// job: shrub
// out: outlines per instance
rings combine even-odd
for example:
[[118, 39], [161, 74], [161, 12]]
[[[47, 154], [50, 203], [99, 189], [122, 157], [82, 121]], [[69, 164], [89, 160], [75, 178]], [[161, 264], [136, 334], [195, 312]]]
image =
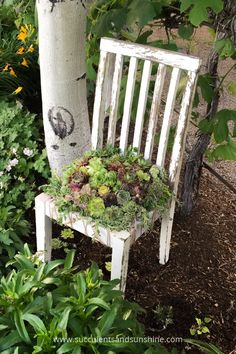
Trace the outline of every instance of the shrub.
[[21, 237], [29, 232], [29, 225], [25, 219], [25, 211], [31, 207], [35, 195], [36, 187], [35, 182], [36, 178], [47, 177], [49, 171], [47, 167], [46, 156], [46, 151], [40, 152], [41, 141], [39, 135], [39, 130], [37, 126], [36, 116], [25, 111], [22, 111], [22, 106], [0, 101], [0, 124], [1, 128], [0, 141], [0, 248], [1, 262], [5, 262], [5, 257], [11, 257], [15, 254], [15, 250], [21, 249], [23, 245]]

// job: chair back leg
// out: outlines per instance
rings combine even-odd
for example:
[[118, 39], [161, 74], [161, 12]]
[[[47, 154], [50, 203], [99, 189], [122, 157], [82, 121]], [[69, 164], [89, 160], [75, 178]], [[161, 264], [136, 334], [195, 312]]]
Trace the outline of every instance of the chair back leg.
[[171, 238], [172, 229], [174, 216], [175, 206], [176, 201], [174, 197], [173, 197], [171, 202], [170, 207], [162, 218], [161, 225], [160, 241], [159, 252], [159, 263], [163, 265], [167, 263], [169, 259], [170, 248]]

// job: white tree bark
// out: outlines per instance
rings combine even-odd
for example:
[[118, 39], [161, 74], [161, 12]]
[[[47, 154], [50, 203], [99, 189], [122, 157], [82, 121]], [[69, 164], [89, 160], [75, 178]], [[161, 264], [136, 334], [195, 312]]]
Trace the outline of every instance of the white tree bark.
[[41, 83], [44, 127], [46, 144], [48, 157], [51, 169], [56, 171], [60, 176], [63, 167], [82, 154], [90, 148], [90, 131], [88, 115], [86, 92], [86, 76], [85, 53], [86, 25], [86, 0], [37, 0], [39, 32], [39, 52], [41, 76]]

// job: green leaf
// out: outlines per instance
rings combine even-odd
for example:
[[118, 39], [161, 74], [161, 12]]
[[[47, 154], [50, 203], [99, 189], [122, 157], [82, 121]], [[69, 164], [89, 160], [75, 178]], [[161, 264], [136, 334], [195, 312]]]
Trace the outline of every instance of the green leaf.
[[184, 343], [185, 342], [192, 345], [196, 346], [196, 347], [200, 348], [201, 351], [204, 351], [205, 354], [225, 354], [219, 350], [217, 347], [210, 343], [206, 343], [198, 340], [190, 339], [184, 339]]
[[15, 257], [15, 258], [17, 262], [18, 263], [19, 263], [23, 270], [24, 269], [33, 271], [35, 270], [34, 265], [33, 263], [24, 256], [19, 254], [18, 256], [18, 253]]
[[222, 59], [229, 57], [231, 57], [235, 52], [234, 44], [230, 38], [224, 38], [226, 39], [221, 39], [216, 41], [215, 44], [215, 49], [218, 53]]
[[190, 334], [194, 336], [196, 333], [196, 329], [192, 328], [190, 328]]
[[156, 14], [155, 8], [150, 0], [142, 1], [144, 0], [133, 0], [129, 6], [129, 10], [130, 10], [128, 14], [127, 21], [128, 23], [132, 23], [137, 19], [140, 27], [144, 27], [146, 25], [151, 21], [152, 21]]
[[14, 314], [14, 321], [18, 332], [20, 337], [21, 337], [23, 341], [29, 344], [31, 343], [31, 341], [28, 333], [25, 326], [23, 319], [23, 313], [19, 310], [17, 310]]
[[103, 300], [100, 298], [97, 297], [89, 299], [87, 303], [89, 304], [87, 305], [96, 305], [105, 309], [106, 310], [110, 310], [110, 306]]
[[65, 309], [61, 315], [61, 319], [58, 324], [58, 328], [63, 329], [61, 330], [66, 330], [68, 322], [69, 316], [71, 311], [71, 307], [69, 307], [65, 308]]
[[222, 0], [206, 0], [202, 1], [196, 0], [181, 0], [181, 4], [180, 9], [181, 12], [184, 12], [189, 9], [189, 19], [191, 23], [195, 26], [199, 26], [202, 22], [208, 19], [208, 9], [212, 10], [217, 14], [221, 11], [223, 10], [224, 4]]
[[65, 260], [64, 267], [66, 269], [71, 269], [73, 264], [75, 254], [75, 250], [70, 250], [67, 255]]
[[[65, 343], [55, 352], [58, 354], [62, 354], [67, 353], [72, 351], [75, 347], [76, 345], [77, 347], [79, 346], [75, 343]], [[78, 354], [80, 353], [79, 351]]]
[[141, 44], [147, 44], [147, 40], [149, 36], [154, 32], [152, 31], [146, 31], [140, 35], [136, 40], [135, 42]]
[[105, 312], [103, 316], [102, 316], [98, 326], [102, 336], [106, 335], [109, 331], [112, 326], [115, 319], [117, 315], [118, 307], [113, 305], [112, 309], [109, 311]]
[[203, 334], [204, 333], [210, 333], [209, 329], [207, 328], [209, 327], [203, 326], [201, 330]]
[[211, 151], [208, 153], [210, 161], [211, 160], [231, 160], [236, 161], [236, 144], [234, 141], [230, 140], [230, 141], [224, 144], [218, 146], [212, 151]]
[[205, 317], [204, 320], [205, 323], [210, 323], [212, 320], [213, 319], [209, 317]]
[[0, 331], [5, 329], [8, 328], [8, 327], [9, 326], [5, 325], [0, 324]]
[[36, 333], [39, 332], [45, 332], [47, 331], [45, 326], [42, 320], [37, 316], [33, 314], [25, 314], [22, 316], [23, 320], [27, 321], [34, 329]]
[[92, 30], [96, 35], [96, 36], [101, 37], [109, 34], [110, 31], [115, 29], [119, 32], [125, 24], [126, 23], [127, 11], [126, 9], [110, 9], [112, 10], [106, 12], [101, 16]]
[[79, 300], [80, 304], [83, 304], [85, 301], [86, 287], [86, 283], [84, 274], [80, 272], [77, 277], [76, 280], [77, 280], [78, 288]]
[[207, 103], [209, 103], [212, 101], [214, 94], [213, 84], [212, 80], [213, 81], [212, 77], [211, 77], [207, 74], [203, 75], [199, 75], [198, 80], [198, 87], [200, 87], [202, 96]]
[[45, 263], [44, 263], [40, 265], [35, 274], [33, 278], [33, 281], [37, 282], [41, 280], [44, 270], [44, 269], [46, 265]]
[[190, 24], [187, 25], [181, 24], [178, 29], [178, 32], [179, 36], [183, 38], [184, 39], [189, 39], [192, 35], [194, 31], [194, 27]]
[[220, 143], [224, 141], [227, 141], [229, 137], [229, 131], [228, 122], [232, 120], [234, 123], [235, 126], [236, 124], [236, 111], [232, 110], [225, 109], [218, 112], [217, 113], [215, 117], [216, 122], [217, 122], [214, 129], [214, 136], [216, 143]]
[[214, 129], [215, 124], [213, 120], [203, 119], [203, 120], [199, 122], [198, 126], [201, 131], [207, 134], [212, 134]]
[[234, 96], [236, 96], [236, 83], [231, 81], [230, 81], [227, 86], [227, 89], [230, 94]]
[[50, 261], [50, 262], [46, 264], [45, 269], [45, 274], [48, 275], [53, 269], [57, 268], [64, 263], [64, 260], [60, 259], [61, 260], [56, 260]]
[[18, 331], [17, 333], [16, 329], [15, 331], [12, 331], [9, 335], [3, 336], [5, 337], [0, 338], [0, 350], [2, 353], [2, 351], [14, 346], [18, 343], [22, 342], [21, 336], [20, 338]]

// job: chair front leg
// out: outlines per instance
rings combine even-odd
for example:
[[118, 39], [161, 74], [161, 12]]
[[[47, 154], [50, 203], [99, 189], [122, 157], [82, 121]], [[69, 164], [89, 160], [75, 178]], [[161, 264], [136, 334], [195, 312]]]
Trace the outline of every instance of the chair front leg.
[[52, 240], [52, 223], [51, 219], [47, 216], [45, 211], [46, 209], [46, 204], [48, 200], [48, 198], [45, 194], [41, 194], [35, 198], [35, 206], [36, 228], [36, 233], [37, 251], [39, 255], [39, 258], [44, 262], [49, 261], [51, 258]]
[[112, 257], [111, 276], [111, 280], [114, 279], [120, 279], [120, 283], [118, 287], [121, 291], [125, 292], [126, 282], [128, 267], [129, 254], [130, 246], [130, 241], [131, 237], [129, 237], [125, 240], [119, 239], [114, 239], [112, 249]]

